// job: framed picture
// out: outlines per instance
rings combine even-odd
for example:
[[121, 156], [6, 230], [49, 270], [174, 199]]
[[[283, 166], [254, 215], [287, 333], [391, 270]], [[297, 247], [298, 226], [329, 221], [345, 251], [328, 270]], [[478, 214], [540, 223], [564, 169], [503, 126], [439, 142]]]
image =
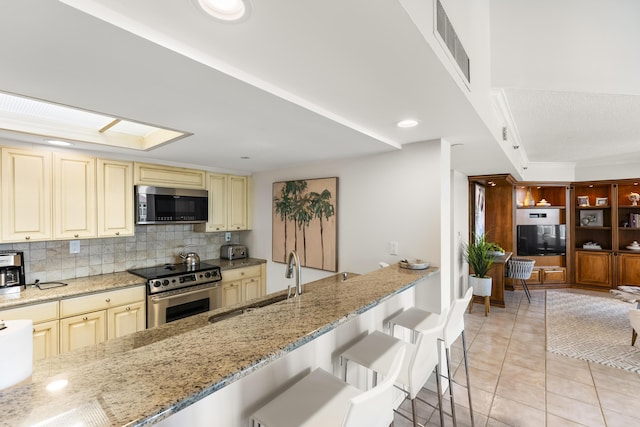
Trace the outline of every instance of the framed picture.
[[301, 266], [334, 272], [338, 271], [337, 242], [337, 223], [338, 177], [331, 178], [305, 179], [273, 183], [272, 244], [272, 258], [274, 262], [286, 263], [290, 252], [295, 251], [299, 257]]
[[606, 197], [597, 197], [595, 202], [596, 206], [607, 206], [608, 204], [608, 198]]
[[590, 206], [589, 203], [589, 197], [587, 196], [577, 196], [578, 202], [578, 206]]
[[603, 227], [603, 210], [584, 210], [580, 212], [580, 225], [584, 227]]
[[477, 236], [481, 235], [485, 233], [485, 187], [477, 183], [475, 184], [474, 199], [474, 227], [473, 231]]

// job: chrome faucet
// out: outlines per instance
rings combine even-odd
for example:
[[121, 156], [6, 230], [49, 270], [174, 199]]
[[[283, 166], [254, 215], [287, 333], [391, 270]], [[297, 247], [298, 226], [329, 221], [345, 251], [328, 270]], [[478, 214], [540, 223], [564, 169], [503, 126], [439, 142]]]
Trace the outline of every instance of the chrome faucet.
[[[299, 257], [295, 251], [292, 251], [289, 253], [287, 267], [285, 271], [285, 278], [289, 279], [293, 277], [294, 271], [294, 262], [296, 267], [295, 274], [296, 289], [297, 295], [302, 295], [301, 272], [301, 267]], [[291, 287], [289, 284], [288, 289], [288, 299], [291, 295]]]

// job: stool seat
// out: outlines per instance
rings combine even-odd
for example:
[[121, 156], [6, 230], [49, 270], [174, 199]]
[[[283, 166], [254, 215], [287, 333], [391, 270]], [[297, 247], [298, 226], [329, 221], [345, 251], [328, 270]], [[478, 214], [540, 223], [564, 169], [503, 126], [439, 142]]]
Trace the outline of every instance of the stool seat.
[[340, 426], [348, 406], [350, 399], [361, 394], [360, 390], [340, 380], [333, 375], [321, 369], [317, 369], [285, 391], [267, 405], [253, 414], [253, 420], [263, 426], [276, 427], [294, 427], [312, 425]]
[[321, 369], [317, 369], [281, 393], [275, 398], [252, 414], [251, 419], [252, 425], [271, 427], [357, 427], [363, 426], [388, 427], [393, 421], [392, 387], [400, 372], [406, 349], [400, 345], [393, 354], [388, 374], [378, 386], [363, 392]]
[[417, 411], [415, 399], [435, 369], [436, 376], [441, 425], [444, 425], [441, 397], [438, 366], [439, 362], [437, 341], [442, 331], [444, 324], [440, 323], [433, 328], [420, 332], [416, 344], [408, 343], [389, 335], [376, 331], [361, 339], [342, 353], [340, 357], [343, 362], [343, 375], [346, 380], [348, 362], [354, 362], [364, 367], [374, 371], [374, 385], [378, 374], [388, 375], [392, 366], [391, 361], [393, 355], [399, 347], [406, 349], [401, 369], [396, 381], [412, 402], [413, 424], [417, 427]]

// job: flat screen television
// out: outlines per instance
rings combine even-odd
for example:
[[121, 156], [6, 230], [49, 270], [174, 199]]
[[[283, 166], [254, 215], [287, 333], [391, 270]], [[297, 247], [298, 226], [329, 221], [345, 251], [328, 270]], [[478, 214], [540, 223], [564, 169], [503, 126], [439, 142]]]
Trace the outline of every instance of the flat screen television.
[[517, 225], [517, 256], [524, 256], [564, 255], [566, 251], [566, 224], [558, 225]]

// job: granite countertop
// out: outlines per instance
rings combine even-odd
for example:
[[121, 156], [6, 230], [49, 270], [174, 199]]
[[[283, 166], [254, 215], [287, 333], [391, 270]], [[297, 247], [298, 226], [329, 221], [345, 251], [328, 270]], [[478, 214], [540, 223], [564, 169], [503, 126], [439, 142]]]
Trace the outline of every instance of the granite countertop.
[[[59, 281], [68, 285], [64, 286], [41, 290], [34, 286], [29, 286], [19, 293], [0, 295], [0, 310], [31, 304], [57, 300], [76, 296], [125, 288], [145, 284], [145, 279], [125, 271], [108, 274], [63, 280]], [[233, 261], [215, 259], [203, 261], [203, 262], [220, 267], [222, 271], [262, 264], [266, 260], [255, 258], [247, 258]]]
[[[11, 426], [55, 422], [65, 425], [92, 420], [93, 425], [145, 425], [152, 424], [220, 389], [399, 293], [417, 284], [424, 278], [438, 273], [440, 269], [414, 270], [401, 269], [397, 264], [360, 276], [351, 276], [344, 282], [341, 275], [336, 275], [304, 285], [304, 295], [277, 303], [216, 323], [207, 322], [210, 315], [236, 309], [232, 307], [205, 313], [51, 358], [36, 362], [31, 383], [0, 392], [0, 426]], [[46, 385], [57, 379], [66, 379], [69, 385], [56, 392], [46, 391]]]

